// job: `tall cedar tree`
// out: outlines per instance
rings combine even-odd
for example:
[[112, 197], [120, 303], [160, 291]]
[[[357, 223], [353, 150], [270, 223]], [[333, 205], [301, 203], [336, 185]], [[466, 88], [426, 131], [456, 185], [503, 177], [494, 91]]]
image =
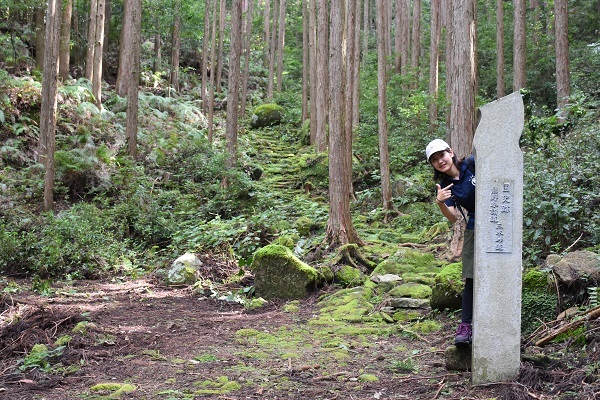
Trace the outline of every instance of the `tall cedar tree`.
[[440, 12], [441, 0], [431, 0], [430, 54], [429, 81], [429, 94], [432, 100], [429, 106], [429, 129], [430, 133], [436, 132], [438, 125], [438, 109], [437, 104], [439, 85], [439, 51], [441, 32], [441, 25]]
[[309, 75], [310, 87], [310, 145], [316, 145], [317, 118], [318, 114], [317, 105], [317, 96], [318, 92], [317, 87], [317, 79], [318, 75], [317, 64], [317, 4], [316, 0], [307, 0], [309, 9], [309, 24], [310, 30], [309, 34], [310, 48], [309, 57], [310, 71]]
[[216, 61], [215, 63], [216, 47], [217, 20], [219, 19], [220, 11], [217, 7], [217, 0], [212, 0], [212, 21], [210, 45], [210, 73], [209, 86], [208, 109], [208, 141], [210, 145], [212, 145], [213, 139], [213, 131], [214, 109], [215, 86], [216, 82], [215, 71]]
[[73, 2], [72, 0], [65, 0], [62, 12], [61, 21], [60, 46], [59, 55], [60, 60], [59, 63], [59, 77], [65, 82], [69, 77], [70, 55], [71, 25]]
[[308, 118], [309, 112], [309, 105], [308, 101], [309, 95], [309, 72], [310, 66], [309, 62], [310, 44], [309, 40], [310, 28], [310, 22], [308, 16], [308, 0], [302, 0], [301, 4], [302, 10], [302, 44], [303, 42], [302, 51], [302, 123]]
[[129, 58], [124, 60], [128, 73], [124, 76], [127, 86], [126, 134], [130, 156], [135, 160], [138, 160], [137, 143], [138, 113], [138, 95], [140, 75], [141, 32], [141, 25], [142, 7], [141, 0], [125, 0], [124, 6], [124, 18], [123, 29], [127, 26], [130, 30], [126, 32], [122, 32], [122, 37], [126, 37], [129, 42], [128, 47], [130, 51], [128, 54]]
[[386, 29], [383, 21], [385, 13], [384, 4], [384, 0], [377, 0], [376, 4], [377, 16], [377, 33], [378, 85], [378, 113], [380, 169], [382, 196], [382, 202], [384, 210], [393, 210], [390, 174], [388, 138], [387, 103], [386, 82], [387, 84], [387, 57], [385, 43], [390, 40], [389, 37], [390, 32]]
[[243, 49], [245, 66], [244, 67], [241, 88], [242, 88], [241, 99], [241, 118], [245, 118], [249, 76], [250, 62], [251, 58], [252, 32], [253, 10], [254, 6], [254, 0], [248, 0], [248, 7], [246, 11], [246, 18], [244, 22], [244, 42]]
[[317, 118], [315, 140], [315, 147], [318, 152], [322, 152], [326, 150], [327, 146], [327, 116], [329, 113], [329, 79], [328, 75], [329, 65], [329, 15], [328, 0], [317, 0], [318, 7], [317, 10], [317, 91], [316, 95], [317, 101]]
[[286, 0], [280, 0], [279, 11], [278, 33], [277, 38], [277, 57], [276, 80], [276, 89], [277, 93], [281, 93], [282, 89], [283, 73], [283, 60], [285, 41], [285, 23], [286, 11], [287, 7]]
[[179, 74], [180, 52], [180, 42], [181, 20], [181, 1], [177, 0], [174, 5], [174, 19], [172, 29], [171, 54], [171, 65], [169, 82], [171, 87], [177, 92], [179, 91]]
[[57, 104], [58, 82], [61, 15], [61, 0], [48, 0], [46, 20], [45, 38], [42, 85], [42, 94], [39, 126], [40, 130], [38, 152], [41, 161], [45, 166], [44, 189], [44, 202], [43, 207], [44, 211], [50, 211], [54, 209], [53, 197], [54, 193], [55, 163], [54, 164], [56, 122], [57, 118]]
[[497, 97], [499, 98], [505, 96], [505, 74], [504, 70], [505, 66], [504, 59], [504, 13], [503, 0], [496, 0], [496, 60], [497, 66], [496, 70], [497, 80]]
[[210, 34], [210, 8], [211, 0], [205, 0], [204, 17], [204, 22], [203, 43], [201, 71], [201, 91], [202, 109], [204, 113], [208, 113], [208, 101], [207, 78], [208, 70], [207, 66], [208, 60], [208, 50], [209, 46]]
[[[231, 168], [235, 167], [237, 162], [237, 139], [239, 108], [240, 70], [240, 63], [242, 44], [242, 0], [233, 0], [232, 4], [231, 25], [231, 32], [230, 47], [231, 45], [229, 72], [227, 104], [226, 129], [226, 144], [228, 156], [227, 162], [227, 166]], [[224, 180], [224, 187], [228, 183]]]
[[555, 31], [556, 71], [557, 101], [557, 107], [559, 111], [560, 120], [564, 122], [564, 107], [567, 105], [570, 94], [569, 62], [568, 17], [568, 4], [567, 0], [555, 0]]
[[353, 224], [350, 211], [351, 183], [352, 170], [348, 168], [348, 160], [352, 155], [348, 150], [347, 141], [352, 141], [351, 132], [347, 132], [345, 128], [345, 102], [346, 102], [343, 40], [344, 34], [344, 16], [345, 6], [343, 0], [331, 0], [331, 24], [330, 47], [329, 83], [331, 100], [330, 107], [329, 160], [329, 217], [326, 230], [326, 241], [332, 248], [351, 243], [363, 245]]
[[278, 0], [273, 0], [273, 14], [272, 21], [270, 29], [271, 35], [269, 39], [269, 51], [268, 68], [267, 91], [267, 99], [272, 99], [274, 90], [274, 83], [275, 63], [277, 51], [277, 28], [279, 4]]
[[513, 75], [513, 90], [517, 91], [525, 87], [526, 83], [526, 0], [514, 0], [514, 34], [513, 57], [513, 66], [514, 70]]

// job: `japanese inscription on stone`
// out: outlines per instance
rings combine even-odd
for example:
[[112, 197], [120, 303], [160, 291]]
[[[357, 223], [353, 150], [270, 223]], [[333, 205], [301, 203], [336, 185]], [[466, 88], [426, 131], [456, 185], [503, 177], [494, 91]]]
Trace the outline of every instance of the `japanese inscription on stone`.
[[512, 223], [513, 219], [512, 214], [513, 190], [514, 183], [511, 181], [502, 181], [494, 180], [489, 195], [489, 215], [488, 222], [490, 226], [488, 230], [488, 237], [486, 241], [486, 251], [489, 253], [512, 253], [512, 242], [513, 228]]

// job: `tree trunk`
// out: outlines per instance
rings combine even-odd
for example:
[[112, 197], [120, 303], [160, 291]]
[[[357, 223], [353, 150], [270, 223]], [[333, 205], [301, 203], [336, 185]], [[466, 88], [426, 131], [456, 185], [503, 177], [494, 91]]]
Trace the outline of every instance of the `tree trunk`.
[[500, 98], [505, 95], [505, 76], [504, 69], [505, 65], [504, 60], [504, 15], [503, 0], [496, 0], [496, 48], [497, 70], [497, 97]]
[[69, 77], [70, 53], [70, 35], [71, 29], [72, 7], [72, 0], [65, 0], [62, 15], [59, 57], [60, 57], [59, 66], [59, 76], [62, 81], [66, 81]]
[[95, 40], [93, 44], [93, 54], [92, 75], [91, 79], [92, 85], [92, 93], [95, 99], [95, 104], [99, 109], [101, 105], [101, 91], [102, 69], [103, 48], [104, 42], [105, 9], [105, 0], [97, 0], [97, 7], [95, 25], [96, 23], [95, 34]]
[[310, 68], [310, 137], [310, 145], [316, 145], [317, 119], [318, 116], [317, 103], [318, 92], [317, 87], [318, 75], [317, 42], [317, 0], [308, 0], [309, 12], [310, 36], [309, 34], [310, 46], [309, 60]]
[[396, 47], [399, 54], [399, 67], [396, 69], [404, 76], [407, 72], [407, 67], [409, 64], [410, 38], [410, 25], [409, 0], [398, 0], [396, 7], [397, 7], [397, 19], [399, 17], [397, 29], [399, 29], [398, 38], [399, 38], [399, 42]]
[[270, 29], [270, 21], [271, 17], [270, 12], [271, 12], [270, 8], [271, 0], [264, 0], [264, 12], [263, 16], [264, 22], [263, 28], [264, 34], [263, 38], [264, 48], [264, 67], [268, 68], [269, 64], [270, 44], [270, 36], [271, 38]]
[[217, 93], [221, 93], [222, 90], [221, 85], [222, 76], [223, 60], [223, 48], [224, 36], [226, 13], [226, 0], [221, 0], [220, 4], [219, 19], [219, 28], [218, 49], [218, 53], [216, 67], [216, 81], [215, 86]]
[[202, 109], [205, 114], [208, 110], [208, 101], [207, 78], [208, 70], [207, 66], [208, 60], [209, 37], [210, 31], [210, 7], [211, 1], [209, 0], [205, 0], [204, 18], [204, 22], [203, 45], [201, 67], [201, 89]]
[[317, 29], [318, 40], [317, 51], [317, 102], [317, 112], [318, 110], [315, 142], [316, 152], [322, 152], [326, 150], [327, 146], [327, 123], [329, 108], [329, 79], [328, 75], [329, 67], [329, 36], [328, 32], [329, 26], [329, 19], [328, 0], [318, 0]]
[[514, 40], [513, 61], [514, 73], [513, 90], [518, 91], [526, 86], [526, 7], [525, 0], [514, 0]]
[[173, 88], [177, 93], [179, 90], [179, 74], [180, 52], [180, 42], [181, 20], [181, 1], [177, 0], [175, 3], [174, 12], [174, 19], [172, 31], [171, 56], [171, 63], [170, 78], [169, 80], [171, 88]]
[[108, 56], [109, 42], [109, 34], [111, 17], [112, 11], [111, 0], [105, 0], [105, 13], [103, 31], [103, 37], [104, 37], [102, 49], [102, 61], [101, 76], [105, 78], [109, 76], [109, 72], [108, 68], [109, 64]]
[[162, 56], [161, 52], [162, 44], [162, 37], [160, 33], [156, 33], [155, 35], [154, 46], [154, 54], [153, 69], [153, 73], [157, 73], [161, 68], [161, 60]]
[[383, 209], [387, 211], [393, 209], [390, 176], [389, 154], [388, 141], [387, 98], [386, 92], [387, 76], [387, 61], [385, 44], [387, 35], [388, 37], [390, 32], [384, 29], [385, 25], [383, 21], [386, 10], [383, 3], [386, 0], [377, 0], [377, 37], [378, 71], [378, 111], [379, 143], [380, 169]]
[[370, 0], [364, 0], [363, 11], [363, 36], [362, 57], [362, 61], [366, 63], [366, 56], [368, 53], [368, 48], [370, 29], [370, 18], [369, 14], [370, 8]]
[[309, 60], [310, 46], [309, 36], [310, 32], [310, 22], [308, 16], [308, 0], [302, 0], [301, 4], [302, 10], [302, 44], [303, 42], [302, 51], [303, 49], [302, 58], [302, 122], [304, 123], [309, 116], [309, 103], [308, 99], [309, 93], [309, 74], [310, 64]]
[[[475, 89], [476, 85], [475, 42], [476, 25], [475, 20], [475, 0], [453, 0], [452, 14], [452, 50], [454, 54], [450, 74], [452, 75], [450, 123], [450, 145], [459, 157], [464, 157], [471, 154], [472, 143], [475, 129]], [[451, 259], [455, 259], [461, 255], [464, 236], [465, 222], [461, 215], [455, 223], [453, 237], [450, 245]]]
[[431, 98], [431, 102], [429, 106], [429, 132], [433, 133], [437, 131], [438, 123], [438, 110], [437, 105], [439, 85], [438, 76], [439, 78], [439, 51], [441, 32], [441, 25], [440, 12], [441, 0], [431, 0], [431, 13], [430, 56], [429, 79], [429, 94]]
[[415, 77], [413, 87], [414, 90], [418, 87], [419, 67], [420, 52], [421, 40], [421, 0], [414, 0], [413, 14], [412, 33], [412, 42], [411, 65], [415, 73]]
[[567, 0], [555, 0], [555, 31], [556, 71], [557, 99], [557, 107], [560, 122], [564, 122], [565, 116], [564, 107], [567, 105], [570, 94], [569, 60], [568, 19], [568, 4]]
[[41, 7], [36, 7], [35, 12], [35, 32], [36, 48], [36, 67], [43, 72], [44, 68], [44, 56], [45, 28], [44, 17], [45, 19], [44, 9]]
[[282, 89], [283, 67], [283, 58], [285, 42], [285, 27], [286, 5], [286, 0], [280, 0], [279, 11], [278, 33], [277, 50], [277, 59], [276, 82], [276, 89], [277, 93], [281, 93]]
[[[124, 0], [123, 19], [123, 23], [120, 38], [120, 43], [117, 78], [115, 88], [116, 93], [122, 97], [126, 96], [130, 84], [129, 82], [131, 78], [131, 67], [130, 63], [134, 59], [136, 51], [132, 38], [136, 31], [136, 27], [131, 24], [138, 22], [134, 20], [133, 15], [134, 11], [140, 11], [132, 9], [137, 5], [137, 0]], [[139, 48], [136, 52], [140, 52]]]
[[346, 141], [351, 140], [351, 134], [345, 131], [345, 79], [343, 45], [343, 19], [345, 7], [343, 0], [331, 0], [331, 17], [330, 56], [331, 62], [329, 70], [331, 100], [330, 113], [329, 152], [329, 217], [326, 232], [326, 242], [331, 248], [350, 243], [363, 244], [353, 225], [350, 212], [351, 180], [352, 171], [347, 169], [349, 156]]
[[215, 70], [216, 38], [217, 24], [216, 24], [219, 14], [217, 10], [217, 0], [212, 0], [212, 21], [210, 51], [210, 69], [209, 90], [208, 105], [209, 109], [208, 114], [208, 129], [207, 138], [210, 145], [213, 143], [213, 128], [215, 84], [216, 83]]
[[236, 166], [237, 160], [237, 141], [238, 121], [240, 70], [240, 62], [242, 43], [241, 31], [242, 21], [242, 0], [233, 0], [232, 4], [231, 27], [231, 35], [230, 44], [231, 48], [228, 86], [226, 126], [227, 152], [228, 154], [227, 167], [232, 168]]
[[251, 39], [252, 35], [252, 28], [253, 14], [254, 0], [249, 0], [249, 3], [246, 16], [244, 34], [244, 57], [245, 63], [244, 67], [241, 87], [242, 91], [241, 96], [241, 117], [244, 118], [246, 114], [246, 109], [249, 75], [249, 71], [251, 55], [251, 49], [252, 43]]
[[353, 91], [351, 95], [353, 100], [352, 115], [352, 119], [353, 133], [358, 128], [360, 112], [359, 108], [360, 94], [360, 34], [361, 20], [360, 22], [361, 14], [361, 0], [356, 0], [355, 9], [356, 18], [354, 38], [354, 62], [351, 79], [354, 83], [353, 87]]
[[43, 207], [44, 211], [50, 211], [54, 209], [53, 195], [54, 191], [55, 166], [54, 161], [56, 124], [59, 62], [60, 30], [61, 24], [61, 2], [58, 0], [48, 0], [48, 5], [46, 15], [45, 41], [44, 52], [41, 108], [40, 113], [40, 141], [38, 151], [40, 156], [40, 160], [45, 167], [44, 188], [44, 203]]
[[98, 4], [98, 0], [90, 0], [90, 16], [88, 24], [87, 47], [86, 57], [85, 72], [85, 77], [91, 81], [93, 77], [93, 68], [94, 56], [95, 44], [97, 37], [96, 30], [98, 26], [97, 21]]
[[272, 99], [274, 90], [274, 85], [275, 63], [277, 51], [277, 28], [279, 4], [278, 0], [274, 0], [273, 7], [273, 16], [271, 28], [271, 36], [269, 39], [269, 59], [268, 70], [267, 93], [267, 99], [270, 100]]
[[130, 6], [124, 10], [124, 20], [129, 19], [130, 23], [128, 25], [132, 30], [126, 34], [130, 41], [131, 46], [130, 59], [125, 61], [129, 68], [129, 72], [127, 82], [127, 99], [126, 122], [126, 135], [128, 142], [129, 154], [134, 160], [138, 160], [137, 143], [138, 111], [138, 97], [140, 72], [141, 34], [141, 27], [142, 5], [141, 0], [126, 0], [125, 4]]

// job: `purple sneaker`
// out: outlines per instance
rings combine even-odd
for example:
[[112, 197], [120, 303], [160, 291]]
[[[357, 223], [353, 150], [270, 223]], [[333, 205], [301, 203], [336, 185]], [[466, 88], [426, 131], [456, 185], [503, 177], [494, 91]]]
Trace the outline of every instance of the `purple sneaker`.
[[467, 345], [471, 343], [472, 339], [472, 327], [470, 323], [462, 322], [458, 327], [456, 333], [455, 341], [455, 345]]

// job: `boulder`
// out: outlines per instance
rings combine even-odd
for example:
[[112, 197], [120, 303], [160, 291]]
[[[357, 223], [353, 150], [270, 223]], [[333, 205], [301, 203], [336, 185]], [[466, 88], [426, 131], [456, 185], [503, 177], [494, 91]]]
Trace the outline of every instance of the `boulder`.
[[454, 263], [443, 267], [435, 279], [435, 283], [432, 289], [431, 300], [431, 307], [435, 309], [444, 310], [444, 309], [455, 310], [462, 308], [462, 291], [464, 287], [464, 283], [462, 279], [462, 263]]
[[255, 253], [251, 267], [254, 277], [255, 291], [257, 295], [266, 298], [297, 299], [305, 297], [316, 288], [319, 282], [319, 274], [316, 269], [303, 262], [294, 255], [290, 249], [284, 246], [280, 245], [271, 244], [260, 249]]
[[470, 370], [471, 366], [472, 352], [472, 348], [469, 344], [469, 346], [452, 346], [448, 347], [445, 351], [445, 365], [447, 370], [466, 371]]
[[546, 261], [548, 265], [558, 277], [559, 281], [568, 287], [573, 286], [578, 286], [582, 279], [586, 281], [591, 286], [596, 286], [600, 285], [600, 255], [590, 251], [581, 250], [569, 253], [563, 256], [553, 254], [548, 256]]
[[280, 124], [284, 114], [284, 108], [276, 104], [269, 103], [267, 104], [263, 104], [257, 107], [254, 111], [251, 117], [251, 128], [258, 128], [276, 125]]
[[203, 264], [199, 258], [194, 253], [185, 253], [185, 254], [176, 259], [167, 273], [166, 282], [169, 285], [192, 285], [198, 280], [197, 272]]

